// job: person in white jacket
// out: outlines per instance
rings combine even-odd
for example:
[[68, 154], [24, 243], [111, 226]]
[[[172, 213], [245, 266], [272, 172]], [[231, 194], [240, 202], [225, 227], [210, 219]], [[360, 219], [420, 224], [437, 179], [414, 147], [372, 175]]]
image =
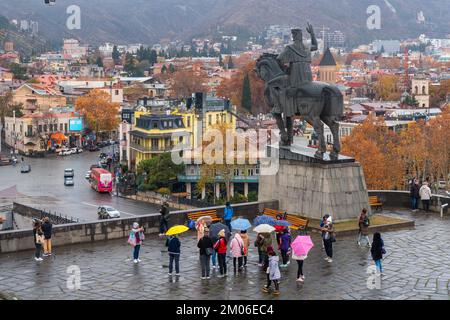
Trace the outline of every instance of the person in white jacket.
[[419, 194], [423, 205], [423, 209], [427, 212], [429, 211], [429, 205], [432, 194], [427, 182], [424, 182], [419, 191]]

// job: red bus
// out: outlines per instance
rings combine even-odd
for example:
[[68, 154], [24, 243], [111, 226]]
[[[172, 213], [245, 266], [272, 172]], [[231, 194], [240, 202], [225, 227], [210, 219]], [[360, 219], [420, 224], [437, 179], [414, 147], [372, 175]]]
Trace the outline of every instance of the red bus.
[[113, 182], [113, 174], [110, 172], [104, 169], [100, 168], [92, 168], [90, 176], [91, 186], [92, 188], [98, 192], [112, 192]]

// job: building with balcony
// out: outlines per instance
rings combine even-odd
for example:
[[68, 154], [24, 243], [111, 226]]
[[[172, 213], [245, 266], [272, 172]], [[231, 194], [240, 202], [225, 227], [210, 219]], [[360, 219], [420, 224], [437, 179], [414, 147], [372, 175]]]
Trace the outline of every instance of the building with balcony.
[[15, 90], [13, 92], [13, 104], [22, 104], [24, 114], [29, 114], [43, 112], [48, 112], [52, 108], [61, 107], [65, 107], [67, 103], [66, 98], [59, 91], [47, 86], [29, 83], [25, 83]]

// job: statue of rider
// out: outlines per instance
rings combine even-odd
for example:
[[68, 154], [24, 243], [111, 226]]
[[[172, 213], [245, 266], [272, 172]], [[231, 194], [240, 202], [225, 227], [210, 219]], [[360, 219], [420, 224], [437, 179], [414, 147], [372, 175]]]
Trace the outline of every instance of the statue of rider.
[[317, 42], [312, 25], [308, 23], [306, 30], [311, 35], [311, 47], [303, 43], [302, 29], [292, 29], [291, 31], [293, 39], [293, 44], [286, 46], [283, 51], [278, 55], [277, 59], [282, 67], [283, 66], [286, 72], [289, 76], [289, 82], [290, 88], [288, 91], [289, 96], [295, 96], [296, 91], [304, 84], [312, 81], [311, 62], [311, 51], [316, 51], [318, 48]]

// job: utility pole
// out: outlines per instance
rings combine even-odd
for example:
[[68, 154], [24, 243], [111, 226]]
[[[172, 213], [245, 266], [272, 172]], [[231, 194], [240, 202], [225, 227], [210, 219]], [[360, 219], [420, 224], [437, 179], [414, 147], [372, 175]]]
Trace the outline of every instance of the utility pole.
[[16, 110], [13, 110], [13, 120], [14, 124], [13, 129], [14, 133], [13, 131], [14, 139], [14, 153], [17, 154], [17, 143], [16, 126]]

